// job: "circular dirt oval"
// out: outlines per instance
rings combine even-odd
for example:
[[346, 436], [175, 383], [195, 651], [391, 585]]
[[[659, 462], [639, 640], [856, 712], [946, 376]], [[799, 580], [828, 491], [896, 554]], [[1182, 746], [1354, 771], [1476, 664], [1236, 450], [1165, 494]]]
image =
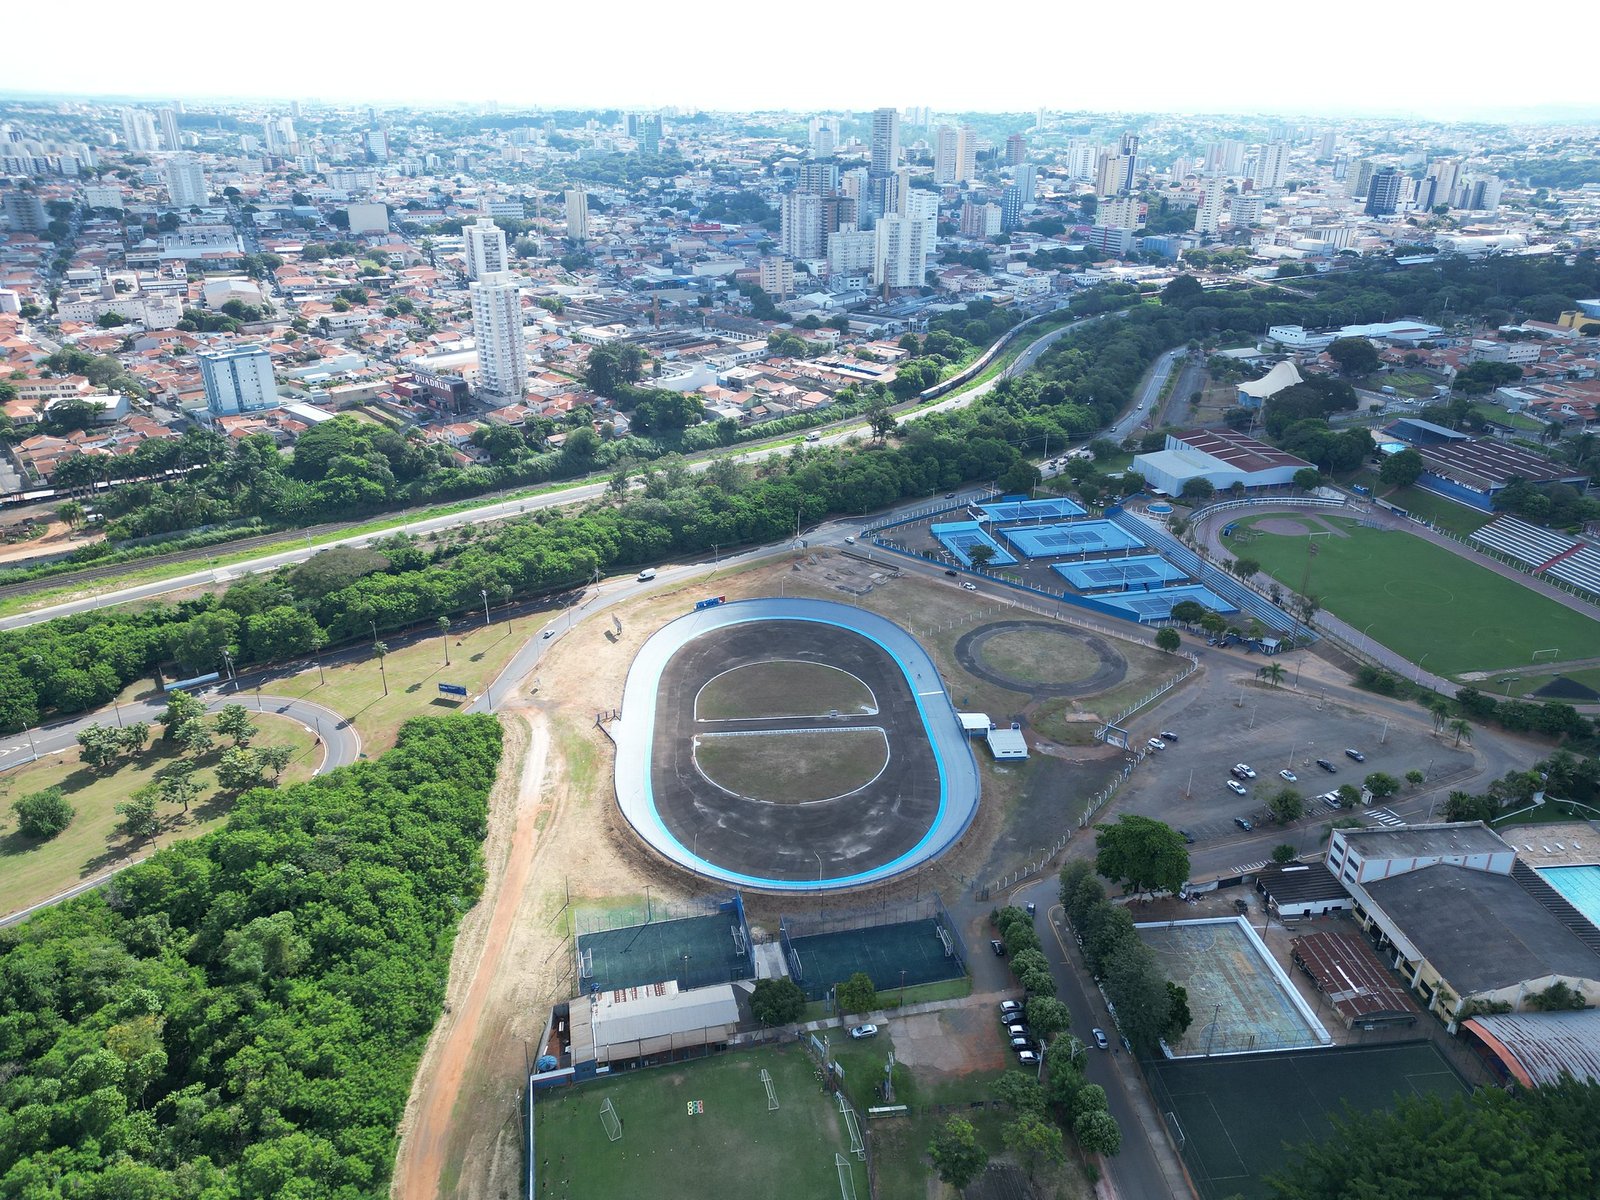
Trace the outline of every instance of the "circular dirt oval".
[[964, 635], [955, 646], [956, 657], [975, 676], [1013, 691], [1040, 697], [1090, 695], [1118, 685], [1127, 674], [1127, 661], [1105, 639], [1065, 625], [1036, 621], [1005, 621], [982, 626]]

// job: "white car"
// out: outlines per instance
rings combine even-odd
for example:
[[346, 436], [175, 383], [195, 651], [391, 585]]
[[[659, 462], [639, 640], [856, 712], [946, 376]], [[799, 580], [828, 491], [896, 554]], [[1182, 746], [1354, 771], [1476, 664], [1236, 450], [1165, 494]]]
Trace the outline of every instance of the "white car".
[[868, 1023], [856, 1026], [850, 1029], [849, 1033], [851, 1038], [859, 1040], [871, 1038], [877, 1036], [879, 1031], [877, 1025]]
[[1230, 790], [1240, 795], [1247, 795], [1247, 788], [1235, 779], [1228, 779], [1225, 784]]
[[1246, 763], [1240, 763], [1235, 766], [1236, 772], [1246, 778], [1253, 779], [1257, 777], [1257, 772]]
[[1150, 738], [1147, 742], [1147, 747], [1153, 751], [1161, 751], [1166, 749], [1166, 743], [1157, 738]]
[[1286, 768], [1280, 770], [1278, 773], [1280, 777], [1288, 782], [1293, 783], [1298, 781], [1298, 776], [1291, 770]]
[[976, 591], [977, 589], [976, 585], [967, 581], [963, 581], [960, 586], [965, 590], [972, 591]]

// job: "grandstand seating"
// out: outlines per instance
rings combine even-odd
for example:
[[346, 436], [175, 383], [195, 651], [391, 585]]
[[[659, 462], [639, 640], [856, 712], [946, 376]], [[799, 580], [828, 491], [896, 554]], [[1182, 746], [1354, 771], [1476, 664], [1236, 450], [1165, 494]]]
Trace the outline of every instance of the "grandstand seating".
[[1576, 543], [1568, 537], [1509, 516], [1500, 516], [1471, 535], [1471, 539], [1536, 570], [1571, 549]]
[[1266, 628], [1284, 633], [1300, 630], [1303, 637], [1309, 631], [1287, 613], [1222, 571], [1208, 564], [1160, 525], [1118, 508], [1107, 508], [1105, 517], [1142, 539], [1148, 546], [1199, 583], [1237, 606], [1244, 613], [1259, 619]]
[[1585, 544], [1545, 569], [1544, 573], [1553, 578], [1595, 594], [1600, 594], [1600, 551], [1591, 545]]

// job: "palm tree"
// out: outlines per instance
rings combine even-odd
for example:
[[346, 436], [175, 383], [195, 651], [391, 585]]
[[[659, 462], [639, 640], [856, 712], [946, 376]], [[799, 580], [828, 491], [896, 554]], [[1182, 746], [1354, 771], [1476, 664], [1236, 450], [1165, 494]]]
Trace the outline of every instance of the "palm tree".
[[1285, 669], [1277, 663], [1270, 663], [1259, 668], [1257, 672], [1258, 677], [1264, 678], [1273, 686], [1279, 686], [1286, 675]]
[[1464, 738], [1471, 742], [1471, 726], [1465, 719], [1457, 718], [1448, 722], [1448, 731], [1455, 735], [1454, 746], [1459, 746]]

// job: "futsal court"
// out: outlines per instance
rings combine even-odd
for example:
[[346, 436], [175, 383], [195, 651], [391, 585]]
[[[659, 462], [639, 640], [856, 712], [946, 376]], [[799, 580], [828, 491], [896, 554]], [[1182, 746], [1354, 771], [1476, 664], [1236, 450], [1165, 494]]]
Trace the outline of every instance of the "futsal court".
[[684, 988], [695, 988], [747, 978], [753, 974], [745, 932], [737, 914], [719, 914], [711, 916], [680, 918], [581, 934], [577, 942], [581, 988], [586, 992], [625, 989], [674, 979]]
[[1238, 917], [1198, 921], [1140, 925], [1137, 933], [1155, 955], [1164, 975], [1187, 990], [1193, 1021], [1182, 1037], [1168, 1047], [1176, 1057], [1309, 1048], [1331, 1044], [1331, 1037], [1249, 929]]
[[1052, 569], [1075, 587], [1084, 591], [1109, 588], [1136, 588], [1142, 585], [1162, 584], [1188, 578], [1184, 572], [1156, 554], [1124, 558], [1102, 558], [1067, 564], [1055, 564]]
[[860, 971], [868, 975], [879, 992], [962, 977], [966, 972], [960, 945], [937, 917], [920, 920], [785, 938], [791, 976], [801, 986], [810, 1000], [823, 1000], [833, 987]]
[[930, 533], [955, 557], [965, 566], [972, 567], [971, 551], [978, 546], [988, 546], [993, 552], [988, 565], [992, 567], [1014, 565], [1019, 561], [985, 531], [978, 522], [962, 522], [938, 523], [930, 526]]
[[1002, 501], [978, 506], [992, 522], [1042, 521], [1046, 519], [1058, 519], [1085, 516], [1085, 510], [1072, 501], [1064, 498], [1042, 499], [1014, 501]]
[[998, 531], [1028, 559], [1052, 558], [1074, 555], [1102, 554], [1113, 551], [1144, 548], [1145, 542], [1113, 523], [1104, 519], [1078, 522], [1041, 525], [1008, 527]]

